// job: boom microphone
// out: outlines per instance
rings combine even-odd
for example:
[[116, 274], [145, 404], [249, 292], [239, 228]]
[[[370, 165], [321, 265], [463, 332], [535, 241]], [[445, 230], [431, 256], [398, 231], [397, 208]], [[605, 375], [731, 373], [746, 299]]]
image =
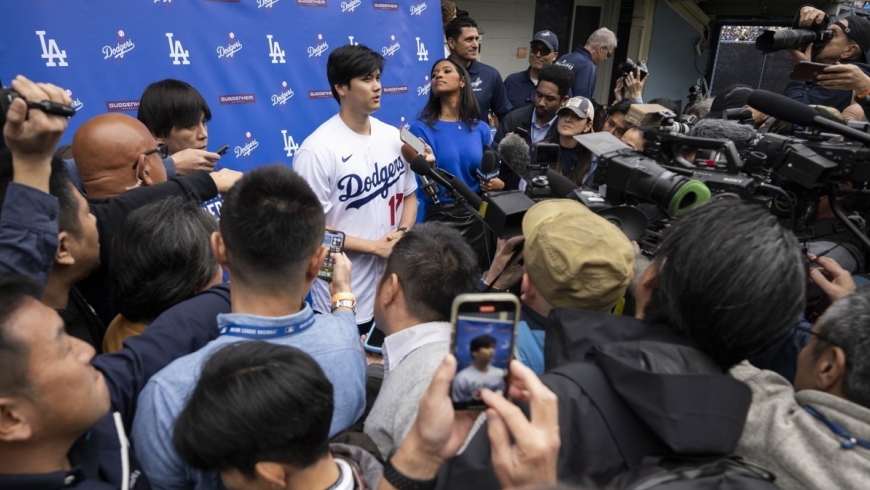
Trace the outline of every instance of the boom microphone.
[[[430, 180], [425, 176], [416, 171], [414, 172], [419, 174], [422, 185], [421, 186], [426, 196], [432, 200], [436, 204], [440, 204], [440, 201], [438, 197], [438, 191], [436, 183]], [[425, 157], [417, 152], [411, 145], [406, 143], [402, 145], [401, 150], [402, 155], [405, 160], [412, 163], [414, 159], [421, 157], [428, 167], [429, 163], [425, 161]]]
[[479, 180], [483, 182], [487, 182], [493, 178], [497, 178], [499, 174], [497, 166], [497, 161], [495, 153], [490, 149], [486, 149], [483, 154], [481, 166], [475, 169], [476, 174]]
[[860, 142], [866, 145], [870, 145], [870, 135], [863, 132], [818, 115], [814, 109], [802, 103], [781, 95], [764, 90], [753, 90], [746, 103], [759, 111], [782, 120], [803, 126], [815, 126]]
[[534, 176], [529, 168], [530, 162], [530, 149], [528, 145], [520, 136], [513, 134], [505, 137], [499, 144], [499, 152], [502, 158], [505, 162], [519, 177], [528, 182], [532, 180]]

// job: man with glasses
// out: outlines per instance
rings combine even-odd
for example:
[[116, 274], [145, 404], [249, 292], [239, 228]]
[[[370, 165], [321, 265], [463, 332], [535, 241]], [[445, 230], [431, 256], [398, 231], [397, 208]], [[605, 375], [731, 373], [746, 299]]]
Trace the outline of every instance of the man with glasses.
[[[863, 288], [836, 301], [811, 328], [799, 327], [811, 337], [799, 355], [794, 386], [774, 372], [757, 369], [745, 362], [731, 369], [731, 375], [745, 383], [752, 389], [752, 401], [736, 454], [775, 473], [777, 487], [784, 489], [827, 488], [864, 488], [870, 467], [870, 372], [870, 289]], [[815, 269], [810, 272], [815, 283], [822, 273]], [[821, 283], [830, 286], [826, 277]], [[824, 257], [817, 260], [823, 265]], [[841, 280], [835, 276], [831, 282]]]
[[575, 77], [572, 92], [572, 96], [582, 96], [592, 100], [595, 85], [596, 67], [611, 57], [616, 49], [617, 41], [615, 34], [609, 29], [602, 27], [591, 34], [584, 46], [578, 46], [576, 50], [561, 57], [556, 64], [568, 67], [574, 72]]
[[534, 104], [535, 96], [535, 88], [538, 82], [538, 76], [540, 69], [553, 64], [558, 57], [558, 39], [554, 33], [548, 30], [544, 30], [535, 34], [531, 42], [528, 56], [529, 66], [527, 70], [511, 74], [505, 79], [504, 84], [508, 99], [514, 110]]

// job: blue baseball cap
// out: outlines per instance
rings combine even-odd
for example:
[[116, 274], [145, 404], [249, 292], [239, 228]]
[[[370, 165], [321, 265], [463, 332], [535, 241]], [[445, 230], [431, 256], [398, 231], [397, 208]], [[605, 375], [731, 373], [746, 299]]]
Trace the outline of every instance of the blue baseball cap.
[[548, 30], [544, 30], [536, 33], [533, 38], [531, 42], [538, 41], [544, 43], [547, 47], [553, 51], [558, 51], [558, 39], [556, 35], [552, 32]]

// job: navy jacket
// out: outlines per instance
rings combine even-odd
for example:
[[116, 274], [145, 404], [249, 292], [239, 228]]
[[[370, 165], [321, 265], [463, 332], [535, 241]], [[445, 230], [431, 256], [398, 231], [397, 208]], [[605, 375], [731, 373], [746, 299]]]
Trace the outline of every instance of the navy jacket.
[[8, 186], [0, 215], [0, 273], [23, 275], [32, 279], [44, 288], [50, 274], [57, 248], [59, 204], [57, 198], [29, 186], [11, 182]]
[[582, 44], [574, 51], [561, 56], [555, 64], [565, 66], [571, 69], [575, 77], [572, 92], [572, 96], [582, 96], [591, 100], [594, 91], [596, 75], [596, 67], [592, 61], [591, 54]]
[[523, 71], [511, 74], [504, 81], [504, 85], [509, 102], [514, 110], [531, 105], [534, 105], [536, 85], [532, 80], [530, 76], [530, 68]]
[[467, 69], [469, 73], [472, 87], [480, 108], [480, 120], [487, 121], [487, 114], [491, 109], [501, 121], [512, 109], [511, 103], [508, 100], [503, 80], [497, 69], [474, 60]]
[[[124, 477], [121, 462], [121, 444], [112, 413], [117, 412], [121, 416], [126, 434], [130, 434], [138, 396], [151, 376], [176, 359], [195, 351], [217, 337], [217, 314], [231, 312], [229, 286], [223, 283], [169, 309], [159, 317], [140, 335], [126, 339], [122, 350], [116, 353], [98, 355], [91, 363], [103, 373], [111, 399], [110, 412], [76, 442], [68, 454], [73, 470], [69, 472], [61, 471], [37, 475], [0, 475], [0, 490], [28, 488], [41, 489], [118, 490]], [[130, 490], [148, 490], [150, 486], [137, 463], [133, 447], [130, 451]], [[65, 485], [64, 480], [73, 477], [72, 485]]]
[[[840, 111], [851, 105], [853, 92], [850, 90], [839, 90], [822, 87], [813, 83], [791, 80], [787, 84], [783, 94], [788, 97], [808, 105], [819, 105], [832, 107]], [[854, 64], [860, 68], [866, 75], [870, 76], [870, 65], [863, 63], [845, 61], [844, 63]]]

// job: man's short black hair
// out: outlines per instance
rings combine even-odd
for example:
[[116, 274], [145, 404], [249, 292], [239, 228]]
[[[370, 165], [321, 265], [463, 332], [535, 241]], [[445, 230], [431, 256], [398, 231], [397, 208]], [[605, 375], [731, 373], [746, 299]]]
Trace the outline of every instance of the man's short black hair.
[[608, 118], [614, 114], [627, 114], [632, 104], [631, 100], [626, 99], [614, 104], [609, 107], [606, 113], [606, 118]]
[[459, 40], [462, 34], [463, 28], [478, 28], [478, 24], [470, 17], [466, 16], [458, 16], [450, 21], [445, 28], [445, 39], [450, 39]]
[[478, 351], [483, 348], [490, 348], [495, 347], [496, 343], [497, 342], [495, 338], [489, 335], [482, 335], [474, 338], [470, 343], [470, 352], [474, 353]]
[[846, 366], [842, 389], [845, 398], [866, 408], [870, 408], [870, 288], [862, 287], [853, 293], [838, 300], [829, 308], [817, 322], [818, 333], [816, 346], [812, 353], [813, 358], [817, 356], [825, 349], [835, 346], [843, 350], [846, 360]]
[[329, 432], [334, 408], [333, 387], [318, 363], [307, 354], [297, 348], [260, 341], [233, 343], [217, 351], [204, 365], [201, 376], [187, 405], [180, 414], [175, 424], [173, 443], [180, 457], [191, 467], [206, 470], [221, 470], [236, 469], [248, 477], [253, 477], [256, 463], [263, 461], [284, 463], [301, 470], [309, 467], [328, 454]]
[[545, 81], [555, 84], [558, 89], [559, 96], [562, 97], [567, 96], [573, 85], [574, 79], [574, 73], [568, 68], [561, 65], [553, 64], [540, 69], [538, 77], [538, 83]]
[[199, 124], [201, 120], [209, 121], [212, 116], [208, 105], [204, 98], [196, 89], [186, 82], [173, 79], [165, 79], [151, 84], [147, 86], [140, 99], [137, 117], [149, 130], [156, 137], [165, 139], [173, 129], [188, 128]]
[[334, 97], [339, 104], [341, 104], [340, 97], [335, 87], [343, 85], [349, 86], [352, 79], [369, 75], [378, 70], [383, 74], [386, 59], [380, 54], [365, 45], [359, 44], [357, 45], [344, 45], [331, 52], [327, 61], [327, 78]]
[[441, 223], [432, 222], [414, 226], [396, 244], [387, 260], [381, 283], [395, 273], [401, 285], [409, 313], [421, 322], [449, 321], [453, 301], [456, 296], [474, 291], [479, 275], [478, 265], [475, 252], [458, 231]]
[[2, 274], [0, 278], [0, 396], [14, 396], [26, 391], [30, 385], [28, 375], [28, 364], [29, 348], [25, 343], [11, 335], [9, 331], [9, 325], [16, 318], [16, 314], [28, 299], [37, 299], [41, 293], [39, 285], [24, 276]]
[[306, 181], [296, 173], [283, 165], [271, 165], [257, 168], [244, 175], [226, 194], [221, 212], [220, 231], [225, 244], [233, 280], [243, 282], [246, 286], [275, 291], [281, 291], [299, 284], [312, 254], [321, 246], [325, 230], [325, 219], [322, 206]]
[[200, 292], [215, 278], [219, 268], [210, 244], [210, 237], [218, 228], [217, 221], [197, 203], [190, 199], [175, 196], [142, 206], [129, 214], [118, 229], [113, 240], [110, 267], [112, 279], [112, 303], [117, 311], [130, 321], [149, 324], [168, 308]]
[[[51, 161], [51, 174], [49, 180], [49, 194], [57, 198], [59, 204], [58, 227], [59, 231], [66, 232], [79, 238], [82, 227], [79, 218], [79, 201], [75, 195], [78, 191], [68, 176], [64, 162], [55, 154]], [[7, 148], [0, 152], [0, 204], [5, 200], [9, 183], [13, 182], [14, 170], [11, 153]]]
[[793, 326], [804, 307], [806, 276], [804, 260], [794, 234], [780, 225], [776, 217], [760, 205], [736, 199], [717, 199], [703, 205], [676, 221], [666, 232], [651, 267], [658, 268], [658, 285], [645, 309], [645, 320], [668, 325], [675, 331], [695, 341], [699, 347], [724, 369], [760, 353], [778, 341]]

